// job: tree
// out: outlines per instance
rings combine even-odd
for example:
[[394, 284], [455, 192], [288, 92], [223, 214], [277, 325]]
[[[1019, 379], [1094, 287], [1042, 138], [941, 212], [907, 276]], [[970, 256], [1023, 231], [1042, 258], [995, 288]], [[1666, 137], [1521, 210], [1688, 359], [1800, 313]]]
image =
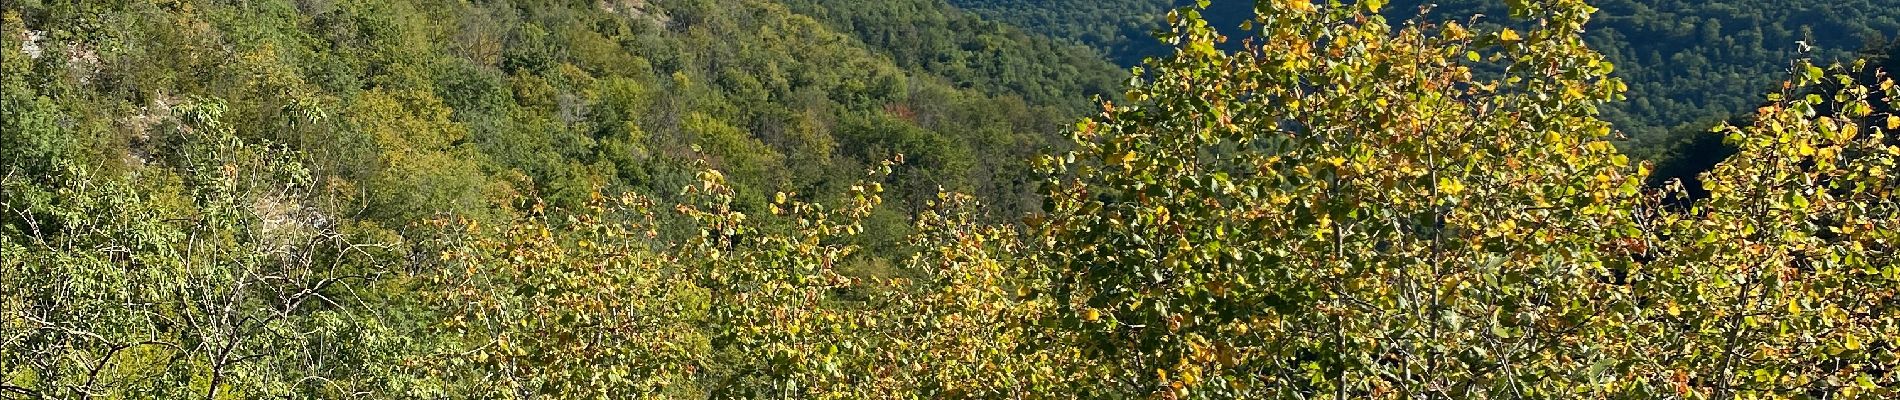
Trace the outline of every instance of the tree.
[[[1169, 14], [1171, 57], [1152, 60], [1126, 94], [1074, 126], [1066, 151], [1038, 159], [1039, 177], [969, 177], [969, 171], [1018, 171], [1000, 161], [971, 162], [1047, 142], [1014, 135], [1050, 111], [961, 89], [883, 62], [775, 3], [717, 0], [640, 9], [642, 24], [585, 7], [631, 7], [625, 2], [518, 8], [522, 20], [548, 27], [529, 52], [503, 44], [499, 62], [513, 71], [506, 89], [484, 62], [436, 62], [429, 32], [405, 3], [389, 6], [403, 15], [364, 19], [366, 34], [417, 45], [389, 47], [375, 76], [305, 82], [375, 82], [331, 97], [220, 88], [239, 97], [196, 96], [147, 116], [152, 143], [113, 148], [111, 111], [133, 108], [66, 67], [47, 82], [5, 76], [0, 125], [36, 136], [0, 144], [32, 153], [7, 160], [0, 198], [0, 394], [23, 397], [462, 397], [1129, 398], [1894, 398], [1900, 278], [1898, 88], [1875, 62], [1821, 68], [1806, 60], [1756, 114], [1713, 130], [1736, 154], [1699, 177], [1708, 195], [1689, 199], [1680, 187], [1646, 188], [1652, 167], [1619, 153], [1600, 111], [1626, 89], [1580, 34], [1594, 9], [1578, 0], [1510, 1], [1516, 24], [1479, 26], [1420, 19], [1389, 27], [1377, 2], [1260, 1], [1240, 51], [1191, 8]], [[1006, 224], [978, 196], [931, 192], [930, 182], [994, 191], [1040, 178], [1043, 211]], [[711, 49], [650, 54], [667, 79], [611, 75], [612, 46]], [[302, 70], [275, 65], [317, 47], [286, 39], [241, 67], [287, 83]], [[828, 155], [834, 171], [869, 165], [868, 175], [792, 180], [785, 161]], [[297, 15], [284, 3], [205, 4], [216, 15]], [[739, 26], [783, 27], [784, 48], [747, 40]], [[369, 212], [319, 204], [360, 187]], [[616, 174], [649, 179], [644, 186], [606, 186], [622, 161], [642, 164]], [[128, 150], [150, 151], [150, 162], [105, 163]], [[166, 87], [218, 86], [245, 79], [208, 79]], [[64, 16], [79, 5], [22, 6]], [[30, 69], [9, 57], [5, 71]]]
[[[1745, 144], [1740, 156], [1705, 178], [1722, 189], [1687, 214], [1661, 210], [1665, 193], [1642, 189], [1649, 166], [1632, 164], [1609, 143], [1612, 130], [1597, 114], [1603, 102], [1619, 98], [1624, 84], [1606, 76], [1612, 68], [1578, 36], [1593, 9], [1578, 1], [1512, 2], [1511, 15], [1529, 19], [1530, 32], [1414, 20], [1393, 32], [1376, 14], [1380, 1], [1348, 5], [1260, 1], [1252, 34], [1259, 42], [1234, 55], [1215, 49], [1222, 38], [1190, 9], [1170, 15], [1175, 56], [1158, 62], [1123, 104], [1104, 104], [1104, 114], [1076, 125], [1077, 151], [1043, 159], [1047, 215], [1032, 217], [1033, 264], [1046, 270], [1038, 286], [1063, 318], [1041, 321], [1056, 347], [1082, 351], [1075, 375], [1109, 378], [1083, 384], [1081, 392], [1216, 398], [1627, 397], [1759, 395], [1789, 397], [1877, 393], [1895, 377], [1876, 366], [1893, 356], [1866, 343], [1893, 328], [1878, 317], [1893, 307], [1891, 286], [1889, 232], [1837, 226], [1864, 235], [1843, 239], [1820, 229], [1846, 220], [1892, 227], [1891, 179], [1865, 171], [1884, 170], [1894, 150], [1807, 111], [1822, 97], [1778, 105], [1756, 127], [1725, 129]], [[1834, 98], [1853, 113], [1868, 90], [1849, 88]], [[1504, 66], [1502, 75], [1480, 79], [1470, 71], [1479, 63]], [[1818, 67], [1794, 85], [1802, 88], [1824, 78]], [[1814, 215], [1821, 193], [1834, 208]]]
[[[5, 178], [6, 235], [0, 246], [8, 256], [0, 268], [0, 376], [0, 390], [30, 397], [66, 398], [144, 396], [199, 398], [294, 396], [348, 397], [386, 386], [401, 368], [390, 355], [400, 354], [399, 336], [380, 319], [361, 317], [361, 288], [389, 271], [376, 264], [388, 247], [343, 233], [305, 203], [312, 189], [307, 171], [282, 149], [244, 143], [221, 120], [224, 107], [218, 101], [202, 101], [181, 106], [183, 124], [176, 135], [178, 174], [156, 169], [134, 177], [113, 177], [78, 168], [64, 169], [47, 188], [18, 177]], [[337, 341], [351, 341], [354, 346], [334, 347]], [[179, 184], [185, 191], [163, 190]]]

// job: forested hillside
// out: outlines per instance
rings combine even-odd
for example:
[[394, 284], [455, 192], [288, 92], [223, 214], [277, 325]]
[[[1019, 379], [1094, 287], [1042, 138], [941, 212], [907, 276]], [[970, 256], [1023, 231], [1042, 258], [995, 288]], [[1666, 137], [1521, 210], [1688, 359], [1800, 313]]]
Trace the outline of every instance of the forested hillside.
[[[1166, 27], [1163, 17], [1168, 10], [1195, 4], [1191, 1], [1163, 0], [1131, 0], [1109, 1], [1079, 0], [946, 0], [957, 7], [992, 20], [1006, 22], [1055, 37], [1075, 40], [1094, 48], [1120, 65], [1129, 66], [1139, 64], [1143, 57], [1159, 55], [1171, 48], [1151, 38], [1155, 32]], [[1251, 14], [1251, 2], [1232, 1], [1218, 4], [1234, 11], [1248, 11], [1234, 14]]]
[[1085, 47], [1026, 33], [1011, 26], [982, 19], [946, 6], [941, 0], [895, 0], [870, 2], [854, 0], [785, 0], [793, 10], [813, 17], [839, 31], [850, 33], [862, 42], [888, 56], [899, 65], [946, 78], [963, 87], [974, 87], [989, 93], [1017, 94], [1034, 104], [1057, 104], [1091, 109], [1094, 95], [1116, 93], [1125, 79], [1125, 72]]
[[[1730, 0], [1702, 1], [1607, 0], [1594, 2], [1597, 11], [1588, 28], [1587, 40], [1617, 66], [1616, 74], [1629, 85], [1629, 101], [1609, 106], [1605, 116], [1636, 141], [1622, 147], [1646, 159], [1660, 156], [1686, 137], [1679, 131], [1698, 131], [1765, 101], [1758, 94], [1771, 88], [1777, 72], [1788, 68], [1787, 60], [1807, 56], [1829, 61], [1851, 60], [1871, 45], [1883, 44], [1900, 30], [1900, 3], [1892, 0], [1809, 1]], [[1161, 55], [1169, 48], [1147, 38], [1167, 25], [1156, 10], [1195, 5], [1194, 0], [948, 0], [953, 4], [978, 14], [1056, 36], [1074, 39], [1101, 50], [1123, 65], [1134, 65], [1143, 57]], [[1427, 18], [1442, 20], [1484, 15], [1480, 22], [1507, 23], [1509, 14], [1504, 2], [1481, 0], [1392, 0], [1383, 14], [1397, 22], [1418, 15], [1420, 5], [1435, 4]], [[1212, 0], [1204, 14], [1219, 27], [1231, 32], [1238, 22], [1252, 15], [1251, 0]], [[1249, 35], [1234, 34], [1236, 41]]]
[[[8, 313], [32, 298], [52, 325], [175, 314], [168, 310], [107, 308], [95, 292], [60, 285], [98, 276], [60, 272], [75, 266], [111, 267], [115, 262], [256, 272], [283, 257], [334, 257], [333, 263], [369, 263], [311, 281], [375, 285], [432, 234], [425, 228], [448, 217], [476, 225], [500, 224], [545, 209], [583, 209], [604, 194], [637, 193], [668, 203], [684, 202], [705, 169], [722, 170], [732, 210], [767, 216], [775, 194], [799, 201], [838, 201], [855, 185], [887, 186], [894, 205], [878, 208], [855, 243], [877, 251], [850, 261], [872, 273], [892, 274], [914, 214], [942, 190], [974, 194], [989, 202], [988, 219], [1011, 218], [1035, 206], [1028, 159], [1061, 146], [1059, 130], [1094, 107], [1092, 95], [1117, 90], [1123, 73], [1082, 47], [1062, 44], [964, 15], [936, 2], [879, 2], [883, 9], [840, 2], [678, 1], [177, 1], [111, 2], [26, 1], [5, 3], [4, 106], [0, 155], [5, 163]], [[0, 377], [79, 371], [57, 359], [68, 335], [7, 335]], [[229, 285], [251, 284], [238, 272], [187, 269], [127, 278], [139, 286], [173, 280], [230, 279]], [[231, 347], [218, 350], [268, 349], [275, 343], [249, 342], [266, 321], [227, 321]], [[141, 327], [87, 334], [149, 337], [178, 333]], [[895, 157], [905, 160], [875, 180], [863, 174]], [[115, 252], [81, 255], [43, 247], [66, 249], [105, 247]], [[670, 241], [696, 231], [682, 228], [663, 232]], [[354, 253], [361, 241], [387, 252]], [[211, 254], [172, 246], [219, 248]], [[220, 367], [213, 359], [182, 365]], [[57, 382], [64, 376], [24, 377]]]
[[[779, 398], [1554, 399], [1607, 398], [1889, 399], [1900, 390], [1900, 95], [1900, 42], [1840, 63], [1827, 54], [1760, 53], [1740, 41], [1717, 50], [1775, 58], [1748, 108], [1680, 135], [1723, 156], [1649, 163], [1618, 148], [1619, 111], [1646, 94], [1597, 27], [1617, 19], [1578, 0], [1510, 1], [1473, 24], [1472, 8], [1443, 7], [1422, 23], [1390, 18], [1399, 2], [1226, 1], [1215, 7], [1255, 7], [1257, 16], [1127, 8], [1164, 22], [1158, 51], [1130, 78], [1080, 44], [1042, 36], [931, 0], [250, 0], [22, 1], [0, 6], [0, 399], [183, 398]], [[1629, 42], [1629, 48], [1700, 47], [1692, 38], [1672, 44]]]
[[953, 15], [946, 9], [865, 16], [837, 31], [807, 15], [835, 15], [820, 4], [801, 4], [808, 14], [771, 2], [697, 1], [662, 2], [622, 1], [561, 6], [511, 3], [283, 1], [234, 5], [164, 2], [15, 4], [11, 50], [34, 49], [9, 58], [21, 114], [64, 121], [61, 127], [20, 125], [7, 140], [6, 156], [21, 165], [38, 164], [21, 175], [43, 177], [74, 166], [115, 169], [162, 162], [175, 129], [174, 107], [210, 107], [228, 112], [217, 119], [241, 138], [304, 153], [315, 183], [347, 185], [354, 194], [331, 213], [359, 214], [393, 228], [442, 212], [483, 214], [489, 199], [529, 193], [564, 207], [578, 206], [594, 191], [632, 190], [668, 194], [690, 179], [697, 162], [731, 173], [746, 208], [758, 209], [772, 192], [833, 193], [870, 165], [900, 152], [911, 156], [897, 179], [912, 204], [934, 195], [939, 186], [1005, 200], [1028, 193], [1022, 182], [993, 179], [1021, 175], [1020, 161], [1049, 146], [1057, 128], [1089, 108], [1090, 95], [1110, 90], [1116, 72], [1104, 63], [1075, 60], [1081, 49], [1063, 47], [992, 24], [971, 31], [939, 26], [922, 38], [984, 45], [961, 56], [922, 63], [914, 51], [937, 51], [908, 42], [868, 48], [859, 38], [921, 25], [903, 15]]

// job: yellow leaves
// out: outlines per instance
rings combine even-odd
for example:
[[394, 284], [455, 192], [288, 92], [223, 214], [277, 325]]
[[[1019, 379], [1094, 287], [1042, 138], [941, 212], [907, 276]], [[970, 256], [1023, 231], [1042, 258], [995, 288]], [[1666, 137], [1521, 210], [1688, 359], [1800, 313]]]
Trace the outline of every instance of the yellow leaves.
[[1857, 335], [1848, 334], [1842, 346], [1848, 350], [1859, 350], [1864, 346]]
[[1886, 126], [1888, 130], [1900, 130], [1900, 115], [1889, 115], [1886, 119]]
[[1111, 155], [1109, 160], [1112, 164], [1121, 166], [1126, 169], [1130, 169], [1133, 167], [1132, 163], [1138, 159], [1138, 155], [1133, 151], [1124, 151]]
[[1497, 36], [1498, 40], [1508, 43], [1514, 43], [1522, 39], [1519, 33], [1514, 30], [1507, 28], [1498, 31]]
[[1314, 12], [1315, 8], [1311, 0], [1282, 0], [1281, 2], [1282, 6], [1290, 10], [1302, 13]]
[[1568, 86], [1563, 91], [1563, 98], [1567, 100], [1585, 99], [1585, 95], [1581, 88], [1574, 86]]
[[719, 171], [711, 169], [707, 169], [699, 174], [703, 190], [711, 190], [724, 184], [725, 180], [724, 174]]
[[1513, 234], [1516, 229], [1515, 221], [1507, 219], [1498, 222], [1485, 231], [1488, 237], [1499, 237]]
[[1614, 145], [1606, 141], [1602, 141], [1592, 141], [1585, 145], [1586, 149], [1594, 153], [1606, 153], [1614, 151]]
[[1274, 193], [1269, 196], [1270, 205], [1279, 206], [1288, 204], [1292, 201], [1291, 197], [1284, 193]]
[[1448, 22], [1441, 32], [1444, 36], [1447, 39], [1456, 41], [1466, 39], [1469, 35], [1469, 31], [1460, 24], [1453, 22]]
[[[1262, 110], [1233, 108], [1234, 120], [1252, 122], [1245, 130], [1271, 130], [1289, 115], [1353, 116], [1378, 113], [1367, 108], [1398, 105], [1403, 98], [1418, 109], [1399, 110], [1395, 119], [1368, 121], [1368, 134], [1320, 136], [1327, 141], [1288, 141], [1261, 152], [1281, 155], [1218, 153], [1219, 161], [1149, 179], [1127, 179], [1115, 165], [1160, 169], [1172, 167], [1176, 151], [1204, 151], [1191, 146], [1207, 144], [1183, 141], [1184, 148], [1145, 145], [1138, 140], [1161, 140], [1201, 132], [1201, 125], [1184, 121], [1108, 120], [1082, 146], [1097, 150], [1086, 157], [1101, 168], [1065, 172], [1074, 186], [1055, 186], [1049, 212], [1024, 218], [1035, 231], [1023, 241], [1042, 243], [1048, 254], [1013, 246], [1001, 251], [1029, 251], [1000, 264], [984, 259], [981, 270], [1025, 270], [1075, 279], [1077, 293], [1127, 293], [1132, 299], [1055, 311], [1061, 303], [1046, 301], [1033, 314], [1038, 320], [1051, 313], [1069, 322], [1068, 329], [1107, 329], [1105, 320], [1155, 324], [1135, 334], [1155, 344], [1151, 354], [1190, 354], [1191, 363], [1207, 369], [1204, 375], [1186, 365], [1168, 365], [1175, 360], [1097, 365], [1133, 365], [1119, 374], [1153, 371], [1140, 377], [1144, 388], [1211, 383], [1194, 390], [1217, 390], [1278, 383], [1256, 376], [1236, 375], [1233, 371], [1273, 368], [1243, 357], [1263, 340], [1298, 339], [1301, 318], [1282, 323], [1248, 322], [1248, 317], [1223, 315], [1187, 301], [1238, 300], [1261, 297], [1263, 288], [1246, 278], [1262, 269], [1226, 272], [1203, 267], [1293, 266], [1299, 283], [1337, 284], [1337, 292], [1369, 299], [1382, 307], [1405, 293], [1388, 281], [1407, 279], [1436, 293], [1525, 295], [1482, 291], [1526, 288], [1529, 282], [1570, 282], [1574, 276], [1539, 275], [1551, 272], [1516, 265], [1591, 265], [1608, 267], [1634, 254], [1665, 254], [1630, 249], [1589, 250], [1605, 237], [1655, 240], [1655, 246], [1677, 246], [1709, 236], [1713, 255], [1705, 259], [1674, 258], [1658, 262], [1655, 268], [1680, 270], [1685, 281], [1722, 272], [1741, 259], [1762, 255], [1744, 254], [1743, 244], [1730, 247], [1723, 240], [1742, 236], [1743, 226], [1700, 225], [1690, 217], [1655, 225], [1669, 233], [1683, 231], [1682, 239], [1660, 237], [1631, 221], [1631, 210], [1644, 205], [1645, 196], [1611, 194], [1613, 189], [1635, 190], [1655, 166], [1617, 154], [1609, 125], [1583, 115], [1559, 115], [1549, 124], [1524, 124], [1520, 114], [1530, 113], [1507, 101], [1466, 106], [1384, 85], [1363, 95], [1348, 91], [1330, 91], [1314, 95], [1267, 87], [1274, 83], [1263, 78], [1229, 78], [1243, 81], [1215, 81], [1205, 90], [1179, 95], [1171, 86], [1156, 92], [1152, 101], [1129, 107], [1144, 111], [1190, 103], [1197, 107], [1222, 107], [1202, 99], [1176, 97], [1220, 92], [1220, 87], [1259, 91]], [[1640, 321], [1663, 335], [1676, 334], [1674, 326], [1696, 327], [1696, 323], [1741, 311], [1720, 301], [1707, 306], [1698, 299], [1672, 291], [1633, 307], [1602, 307], [1602, 320], [1536, 322], [1549, 316], [1506, 316], [1493, 318], [1528, 318], [1525, 324], [1498, 335], [1514, 335], [1602, 321]], [[1430, 218], [1449, 196], [1473, 199], [1440, 215], [1445, 231], [1458, 233], [1445, 243], [1443, 271], [1469, 275], [1439, 281], [1401, 274], [1358, 277], [1349, 270], [1381, 271], [1387, 255], [1402, 269], [1409, 258], [1440, 252], [1405, 227], [1435, 223]], [[1757, 199], [1737, 199], [1724, 191], [1757, 192], [1750, 182], [1734, 179], [1735, 170], [1720, 170], [1710, 184], [1717, 197], [1708, 208]], [[1556, 287], [1558, 296], [1580, 296], [1579, 301], [1625, 302], [1628, 287], [1617, 293], [1587, 291], [1598, 286], [1585, 280], [1577, 286]], [[998, 295], [1013, 291], [1019, 299], [1048, 289], [1004, 286], [1000, 288], [956, 288], [934, 299]], [[1205, 193], [1180, 189], [1217, 181], [1219, 202], [1200, 202], [1201, 198], [1163, 198], [1161, 193]], [[962, 243], [925, 243], [945, 255], [981, 257], [989, 256]], [[1787, 141], [1776, 150], [1821, 155], [1832, 144]], [[1303, 79], [1309, 71], [1271, 71], [1272, 58], [1244, 72], [1196, 70], [1186, 72], [1252, 74], [1287, 73]], [[1562, 358], [1577, 355], [1558, 348], [1543, 369], [1564, 370], [1589, 367]], [[952, 309], [934, 321], [963, 320], [974, 325], [1006, 317], [958, 313]], [[1657, 342], [1633, 334], [1626, 343], [1605, 343], [1637, 354]], [[1564, 68], [1611, 69], [1607, 64], [1579, 58], [1554, 60]], [[1399, 314], [1404, 310], [1372, 310], [1347, 317], [1357, 324]], [[1519, 41], [1558, 33], [1501, 31], [1495, 39]], [[1277, 0], [1266, 7], [1282, 11], [1315, 7], [1310, 1]], [[1226, 114], [1200, 112], [1154, 113], [1200, 122]], [[1404, 65], [1385, 65], [1377, 58], [1347, 60], [1392, 68], [1393, 74], [1421, 74]], [[1705, 366], [1684, 365], [1679, 380], [1707, 379]], [[1434, 53], [1441, 63], [1469, 50], [1455, 44]], [[1630, 376], [1658, 383], [1673, 371], [1664, 368]], [[1823, 303], [1784, 303], [1792, 313], [1819, 310]], [[1587, 87], [1585, 81], [1540, 86], [1553, 91]], [[1175, 339], [1194, 333], [1218, 337], [1211, 343]], [[1135, 148], [1155, 152], [1169, 161], [1142, 160]], [[1446, 37], [1471, 35], [1457, 24], [1447, 24]], [[1330, 168], [1351, 167], [1368, 175], [1331, 174]], [[1146, 288], [1129, 284], [1165, 279], [1172, 285]], [[953, 276], [951, 282], [988, 282], [989, 277]], [[1250, 178], [1214, 179], [1213, 172], [1221, 170]], [[1288, 57], [1304, 46], [1270, 46]], [[1786, 126], [1799, 126], [1793, 113], [1776, 116]], [[1243, 356], [1237, 366], [1225, 360], [1237, 347]], [[1447, 298], [1445, 304], [1470, 305], [1480, 300]], [[1333, 248], [1341, 254], [1370, 253], [1376, 257], [1335, 257]], [[1709, 218], [1723, 223], [1733, 215], [1715, 212]], [[1459, 336], [1473, 326], [1447, 325]], [[1489, 239], [1468, 241], [1474, 232], [1482, 232]], [[1301, 310], [1263, 313], [1296, 316]], [[1444, 79], [1440, 87], [1461, 84], [1455, 79]], [[1597, 89], [1571, 97], [1599, 96]], [[1313, 234], [1342, 240], [1310, 240]], [[1485, 256], [1495, 254], [1498, 261], [1487, 265]], [[1659, 318], [1683, 324], [1650, 323]], [[1507, 92], [1471, 96], [1514, 96]], [[1765, 167], [1740, 171], [1751, 176]], [[945, 262], [968, 266], [968, 259]], [[1865, 165], [1840, 170], [1865, 171]], [[1367, 149], [1349, 154], [1341, 148]], [[1542, 209], [1525, 211], [1528, 202]], [[1349, 331], [1346, 336], [1377, 332]], [[1393, 56], [1374, 49], [1373, 56]], [[1256, 358], [1274, 357], [1264, 350]], [[1099, 362], [1087, 355], [1078, 361]], [[1159, 257], [1161, 266], [1146, 265]], [[1119, 268], [1088, 269], [1111, 264]], [[1307, 126], [1317, 135], [1321, 127]]]
[[1797, 315], [1801, 313], [1802, 309], [1798, 302], [1799, 301], [1790, 300], [1787, 305], [1787, 311], [1791, 314]]
[[1219, 52], [1213, 42], [1205, 40], [1196, 40], [1188, 45], [1189, 49], [1193, 51], [1193, 54], [1198, 54], [1205, 57], [1215, 57]]
[[1227, 292], [1227, 285], [1225, 282], [1217, 281], [1211, 281], [1204, 284], [1204, 287], [1208, 292], [1217, 297], [1225, 296]]
[[1438, 182], [1436, 187], [1439, 192], [1449, 195], [1456, 195], [1462, 193], [1466, 188], [1464, 184], [1454, 179], [1447, 177], [1441, 177]]

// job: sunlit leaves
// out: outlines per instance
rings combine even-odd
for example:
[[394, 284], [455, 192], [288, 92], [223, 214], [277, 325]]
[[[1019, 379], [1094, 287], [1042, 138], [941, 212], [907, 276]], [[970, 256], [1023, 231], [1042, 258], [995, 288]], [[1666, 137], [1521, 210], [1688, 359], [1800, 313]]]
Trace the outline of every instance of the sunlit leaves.
[[[1612, 67], [1577, 37], [1592, 9], [1576, 1], [1512, 2], [1523, 31], [1420, 21], [1391, 26], [1365, 8], [1298, 0], [1260, 2], [1256, 41], [1242, 52], [1222, 52], [1220, 33], [1189, 11], [1172, 15], [1175, 57], [1154, 61], [1124, 99], [1074, 127], [1072, 150], [1040, 158], [1045, 212], [1020, 217], [1021, 226], [986, 223], [993, 211], [970, 196], [947, 193], [920, 200], [896, 256], [861, 249], [895, 161], [834, 193], [742, 192], [733, 182], [780, 174], [769, 143], [710, 113], [681, 114], [689, 141], [733, 155], [681, 174], [676, 203], [585, 190], [576, 208], [515, 195], [494, 220], [453, 214], [426, 220], [413, 242], [374, 227], [358, 227], [388, 251], [326, 241], [312, 254], [246, 229], [272, 224], [246, 207], [277, 202], [245, 182], [309, 182], [299, 168], [259, 168], [283, 177], [249, 181], [247, 172], [294, 156], [233, 140], [218, 102], [195, 102], [176, 110], [200, 134], [180, 144], [217, 157], [181, 161], [192, 192], [133, 196], [124, 183], [65, 185], [47, 194], [7, 179], [7, 210], [66, 228], [64, 248], [18, 227], [6, 232], [4, 270], [94, 295], [10, 289], [0, 300], [0, 323], [74, 343], [43, 379], [82, 395], [81, 367], [104, 344], [195, 334], [259, 354], [337, 341], [377, 351], [373, 374], [307, 374], [416, 382], [410, 397], [1129, 398], [1711, 398], [1892, 397], [1896, 300], [1896, 119], [1862, 72], [1798, 64], [1788, 84], [1745, 125], [1715, 129], [1739, 152], [1702, 178], [1709, 197], [1683, 200], [1677, 188], [1645, 187], [1651, 167], [1618, 153], [1597, 108], [1624, 90]], [[372, 261], [392, 305], [416, 308], [417, 332], [399, 332], [325, 310], [288, 323], [197, 325], [164, 332], [123, 329], [101, 340], [27, 317], [92, 318], [99, 327], [210, 308], [125, 312], [123, 279], [145, 279], [187, 305], [196, 293], [304, 293], [275, 291], [334, 270], [278, 267], [305, 256]], [[429, 179], [464, 136], [430, 92], [371, 89], [345, 115], [381, 147], [387, 181]], [[214, 347], [181, 346], [191, 358], [160, 374], [196, 394], [217, 390]], [[243, 395], [304, 394], [255, 363], [221, 363], [270, 380]], [[220, 316], [273, 318], [279, 308], [244, 307]], [[5, 347], [6, 366], [41, 361], [16, 347]], [[191, 203], [190, 213], [147, 209], [146, 203]], [[460, 202], [458, 189], [420, 198]], [[137, 350], [138, 366], [167, 353]]]
[[[1891, 362], [1893, 355], [1850, 350], [1866, 348], [1862, 335], [1891, 335], [1893, 325], [1869, 316], [1891, 313], [1893, 277], [1879, 274], [1880, 266], [1893, 265], [1893, 230], [1866, 231], [1867, 227], [1892, 225], [1900, 212], [1891, 200], [1896, 182], [1883, 173], [1895, 163], [1895, 154], [1888, 152], [1880, 117], [1862, 123], [1855, 117], [1872, 114], [1859, 100], [1873, 89], [1843, 71], [1802, 63], [1794, 69], [1793, 79], [1783, 92], [1770, 96], [1778, 101], [1762, 109], [1751, 126], [1719, 128], [1742, 151], [1703, 178], [1718, 190], [1699, 209], [1704, 218], [1663, 228], [1672, 238], [1691, 230], [1703, 239], [1685, 248], [1698, 250], [1657, 261], [1682, 265], [1687, 272], [1705, 274], [1722, 271], [1724, 278], [1682, 281], [1722, 314], [1750, 316], [1701, 322], [1706, 329], [1718, 329], [1728, 336], [1699, 341], [1707, 347], [1724, 348], [1747, 342], [1759, 350], [1749, 357], [1698, 358], [1723, 366], [1718, 375], [1742, 387], [1713, 389], [1712, 393], [1748, 391], [1786, 395], [1817, 387], [1838, 396], [1872, 395], [1893, 382], [1893, 377], [1861, 368]], [[1728, 378], [1735, 371], [1752, 371], [1745, 375]], [[1815, 368], [1830, 363], [1844, 368]]]
[[[1736, 309], [1700, 314], [1685, 308], [1722, 292], [1685, 292], [1683, 282], [1732, 282], [1748, 256], [1813, 251], [1812, 236], [1785, 230], [1801, 226], [1738, 221], [1713, 226], [1669, 213], [1642, 184], [1650, 168], [1616, 152], [1611, 126], [1595, 118], [1596, 104], [1621, 98], [1622, 82], [1604, 77], [1616, 69], [1572, 36], [1593, 9], [1574, 2], [1513, 4], [1513, 13], [1541, 20], [1545, 29], [1523, 32], [1501, 28], [1479, 36], [1449, 23], [1435, 39], [1413, 26], [1393, 32], [1378, 23], [1353, 24], [1353, 10], [1307, 9], [1304, 2], [1271, 2], [1253, 28], [1264, 34], [1257, 50], [1208, 57], [1204, 52], [1151, 64], [1152, 77], [1130, 93], [1140, 103], [1107, 108], [1102, 116], [1078, 125], [1078, 152], [1050, 159], [1049, 216], [1037, 225], [1053, 270], [1046, 281], [1058, 301], [1077, 316], [1066, 340], [1094, 359], [1078, 369], [1125, 378], [1096, 390], [1216, 397], [1277, 393], [1346, 393], [1350, 398], [1439, 391], [1463, 398], [1516, 392], [1638, 394], [1644, 387], [1600, 379], [1608, 364], [1643, 365], [1667, 341], [1650, 337], [1671, 326], [1649, 318], [1711, 318], [1700, 330], [1722, 332], [1727, 320], [1754, 328], [1770, 324]], [[1778, 153], [1831, 169], [1856, 127], [1816, 118], [1822, 96], [1774, 109], [1797, 114], [1775, 126], [1816, 130], [1828, 141], [1775, 138]], [[1740, 183], [1713, 182], [1712, 191], [1767, 198], [1789, 212], [1805, 213], [1843, 204], [1836, 194], [1808, 189], [1739, 193]], [[1802, 241], [1708, 253], [1713, 232], [1681, 233], [1655, 219], [1690, 227]], [[1706, 362], [1662, 364], [1697, 371], [1681, 388], [1711, 394], [1714, 376], [1741, 376], [1734, 367]], [[1207, 362], [1204, 339], [1243, 354], [1301, 355], [1298, 363], [1270, 357], [1232, 363]], [[1178, 46], [1191, 47], [1218, 40], [1189, 15], [1175, 21]], [[1461, 63], [1483, 61], [1482, 49], [1510, 69], [1495, 81], [1475, 80]], [[1526, 346], [1562, 356], [1533, 358], [1510, 356]], [[1485, 376], [1500, 366], [1537, 379]], [[1793, 315], [1811, 315], [1802, 301], [1779, 303]], [[1604, 343], [1613, 347], [1569, 353], [1572, 343]], [[1845, 115], [1867, 115], [1857, 103], [1842, 101]], [[1769, 371], [1751, 375], [1779, 382], [1790, 375]], [[1707, 207], [1744, 207], [1718, 199]], [[1266, 336], [1234, 335], [1237, 326]], [[1374, 365], [1345, 360], [1383, 358]]]

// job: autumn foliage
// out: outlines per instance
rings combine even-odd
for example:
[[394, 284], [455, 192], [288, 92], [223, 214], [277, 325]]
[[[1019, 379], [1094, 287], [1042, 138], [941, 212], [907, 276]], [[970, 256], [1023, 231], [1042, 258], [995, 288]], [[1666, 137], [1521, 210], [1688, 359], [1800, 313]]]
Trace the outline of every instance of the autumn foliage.
[[[275, 247], [259, 221], [231, 204], [306, 193], [308, 182], [278, 193], [237, 180], [202, 187], [225, 189], [140, 198], [200, 204], [199, 215], [167, 216], [141, 206], [54, 196], [7, 198], [49, 202], [63, 225], [101, 227], [53, 236], [7, 230], [0, 270], [0, 393], [55, 397], [126, 396], [150, 390], [209, 397], [722, 398], [1891, 398], [1900, 393], [1900, 214], [1900, 150], [1893, 80], [1863, 64], [1819, 67], [1802, 62], [1748, 125], [1714, 128], [1740, 151], [1702, 178], [1710, 196], [1692, 200], [1678, 187], [1646, 187], [1650, 166], [1619, 154], [1598, 109], [1626, 88], [1579, 36], [1593, 10], [1580, 0], [1512, 2], [1515, 27], [1423, 19], [1392, 24], [1376, 14], [1381, 4], [1260, 0], [1244, 52], [1218, 50], [1225, 37], [1189, 8], [1170, 13], [1172, 57], [1149, 62], [1128, 92], [1070, 130], [1072, 149], [1035, 160], [1043, 208], [1002, 224], [984, 216], [988, 205], [966, 194], [943, 193], [919, 206], [897, 258], [866, 257], [867, 223], [883, 205], [884, 179], [904, 164], [894, 156], [827, 203], [784, 192], [751, 210], [723, 172], [703, 167], [674, 205], [637, 193], [589, 193], [578, 208], [552, 208], [530, 196], [515, 196], [494, 219], [439, 214], [402, 235], [360, 227], [306, 232], [310, 246]], [[224, 157], [203, 162], [295, 175], [294, 164], [214, 130], [203, 145]], [[35, 287], [156, 287], [117, 293], [136, 308]], [[103, 269], [129, 265], [176, 268], [129, 275], [62, 272], [58, 265]], [[76, 318], [183, 320], [147, 330]], [[82, 173], [64, 192], [119, 193]], [[127, 250], [66, 245], [87, 240], [146, 247]], [[201, 111], [200, 130], [218, 129], [217, 113]]]

